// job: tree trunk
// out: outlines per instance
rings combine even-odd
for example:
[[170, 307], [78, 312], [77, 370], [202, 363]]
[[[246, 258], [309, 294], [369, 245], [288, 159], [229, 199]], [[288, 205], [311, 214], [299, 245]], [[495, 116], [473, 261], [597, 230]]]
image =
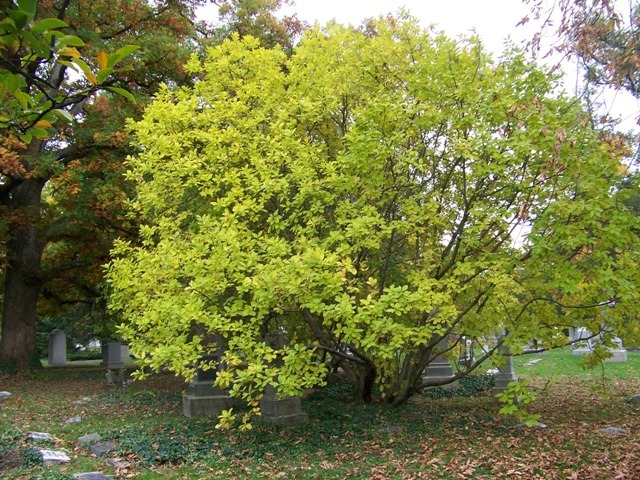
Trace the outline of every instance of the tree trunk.
[[375, 383], [377, 373], [375, 368], [372, 364], [361, 367], [361, 369], [357, 393], [358, 398], [362, 400], [365, 403], [373, 403], [373, 390]]
[[16, 222], [11, 222], [11, 238], [7, 245], [7, 261], [5, 275], [2, 320], [2, 333], [0, 339], [0, 368], [22, 371], [39, 366], [36, 347], [36, 314], [38, 298], [41, 286], [40, 269], [43, 250], [43, 242], [39, 241], [37, 228], [34, 221], [39, 215], [41, 195], [45, 180], [30, 178], [22, 181], [19, 185], [12, 189], [7, 202], [11, 217], [20, 219]]

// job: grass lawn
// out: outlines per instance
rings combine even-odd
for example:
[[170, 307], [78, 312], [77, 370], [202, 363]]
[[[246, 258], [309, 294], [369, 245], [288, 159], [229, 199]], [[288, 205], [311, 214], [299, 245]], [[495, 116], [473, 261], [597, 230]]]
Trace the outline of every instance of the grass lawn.
[[[497, 478], [544, 479], [640, 479], [640, 405], [626, 401], [631, 395], [640, 393], [640, 353], [630, 353], [627, 364], [606, 364], [603, 371], [584, 372], [569, 350], [515, 359], [517, 374], [538, 390], [538, 398], [532, 409], [548, 428], [519, 428], [515, 420], [498, 415], [499, 405], [488, 393], [470, 398], [432, 398], [439, 395], [417, 395], [400, 408], [352, 403], [348, 387], [337, 383], [303, 399], [303, 408], [309, 415], [309, 424], [287, 430], [257, 422], [253, 430], [244, 433], [216, 430], [214, 419], [184, 419], [180, 400], [185, 384], [169, 375], [158, 375], [125, 388], [107, 386], [102, 368], [86, 365], [47, 369], [23, 378], [0, 377], [0, 389], [13, 393], [11, 397], [0, 404], [0, 478], [61, 480], [75, 473], [99, 471], [117, 478], [159, 479], [227, 478], [410, 479], [493, 479]], [[117, 469], [77, 445], [77, 437], [96, 432], [105, 440], [118, 443], [117, 459], [130, 462], [130, 466]], [[36, 450], [42, 448], [63, 451], [72, 459], [69, 463], [46, 468], [40, 466]], [[26, 433], [35, 431], [51, 433], [53, 441], [28, 440]], [[608, 426], [626, 430], [617, 435], [597, 431]], [[81, 416], [81, 423], [65, 423], [73, 416]], [[534, 365], [523, 365], [535, 358], [543, 359]]]

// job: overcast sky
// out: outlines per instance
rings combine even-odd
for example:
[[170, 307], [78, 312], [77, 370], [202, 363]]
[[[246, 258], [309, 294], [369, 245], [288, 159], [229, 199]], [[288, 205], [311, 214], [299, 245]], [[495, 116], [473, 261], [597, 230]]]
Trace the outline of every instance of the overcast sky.
[[[426, 27], [433, 25], [446, 32], [449, 36], [470, 35], [475, 31], [489, 50], [498, 55], [502, 52], [506, 38], [510, 37], [515, 43], [524, 46], [538, 27], [533, 21], [524, 26], [516, 26], [520, 20], [529, 13], [529, 7], [521, 0], [296, 0], [294, 5], [283, 9], [285, 14], [296, 13], [298, 17], [313, 25], [316, 21], [322, 24], [334, 19], [340, 23], [358, 25], [366, 18], [395, 13], [404, 7]], [[607, 99], [609, 113], [625, 120], [625, 129], [635, 127], [640, 106], [637, 100], [628, 95], [610, 94]], [[567, 91], [573, 92], [575, 88], [576, 66], [564, 65], [567, 75], [565, 83]], [[547, 46], [551, 45], [553, 39], [549, 31]], [[215, 9], [210, 9], [211, 15], [215, 17]], [[209, 16], [204, 10], [203, 16]]]
[[469, 34], [475, 29], [490, 50], [500, 53], [505, 38], [510, 35], [516, 40], [522, 40], [530, 36], [529, 28], [514, 27], [528, 12], [527, 7], [519, 0], [296, 0], [295, 6], [287, 8], [286, 12], [295, 12], [302, 19], [310, 23], [318, 21], [322, 24], [334, 19], [341, 23], [359, 24], [365, 18], [398, 12], [403, 6], [426, 27], [433, 24], [450, 35]]

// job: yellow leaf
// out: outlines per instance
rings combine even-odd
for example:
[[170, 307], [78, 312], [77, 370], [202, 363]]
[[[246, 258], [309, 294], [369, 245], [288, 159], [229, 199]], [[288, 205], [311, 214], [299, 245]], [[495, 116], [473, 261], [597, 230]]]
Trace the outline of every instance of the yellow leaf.
[[100, 68], [101, 69], [102, 69], [106, 68], [108, 61], [108, 55], [105, 51], [100, 51], [97, 55], [97, 61]]
[[35, 125], [36, 127], [51, 128], [52, 126], [51, 122], [47, 120], [39, 120]]
[[80, 52], [74, 47], [64, 47], [66, 48], [62, 48], [58, 51], [58, 55], [63, 56], [75, 58], [80, 58]]
[[95, 75], [91, 72], [86, 72], [85, 75], [86, 77], [92, 85], [97, 85], [97, 79]]

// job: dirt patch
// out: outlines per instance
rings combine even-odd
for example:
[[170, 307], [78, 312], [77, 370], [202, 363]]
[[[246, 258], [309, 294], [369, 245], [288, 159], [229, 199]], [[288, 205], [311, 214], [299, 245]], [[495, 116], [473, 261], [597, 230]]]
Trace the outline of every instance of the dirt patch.
[[22, 462], [22, 457], [17, 451], [13, 450], [6, 450], [4, 451], [0, 451], [0, 471], [10, 470], [21, 466]]

